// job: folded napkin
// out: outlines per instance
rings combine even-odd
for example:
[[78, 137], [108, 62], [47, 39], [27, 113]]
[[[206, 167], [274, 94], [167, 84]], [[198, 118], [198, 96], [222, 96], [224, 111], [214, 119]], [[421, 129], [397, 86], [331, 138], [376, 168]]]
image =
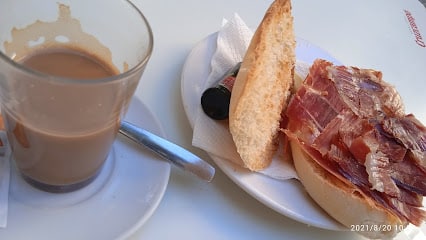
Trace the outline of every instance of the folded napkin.
[[[207, 79], [204, 84], [204, 90], [214, 85], [219, 79], [226, 72], [243, 59], [243, 58], [253, 35], [252, 31], [236, 13], [234, 16], [228, 21], [224, 20], [222, 27], [218, 32], [217, 37], [217, 46], [211, 60], [211, 71]], [[192, 144], [215, 156], [225, 159], [238, 165], [243, 166], [242, 160], [237, 152], [229, 130], [227, 121], [218, 121], [210, 119], [203, 111], [200, 106], [194, 125]], [[269, 167], [257, 172], [276, 179], [284, 180], [298, 177], [292, 164], [291, 158], [287, 152], [283, 151], [283, 147], [281, 145], [278, 151]], [[296, 71], [303, 71], [302, 76], [305, 76], [307, 67], [301, 63], [296, 65]]]
[[4, 146], [0, 146], [0, 227], [5, 228], [7, 224], [8, 202], [9, 187], [10, 175], [10, 154], [11, 152], [7, 140], [5, 132], [0, 132], [0, 138]]

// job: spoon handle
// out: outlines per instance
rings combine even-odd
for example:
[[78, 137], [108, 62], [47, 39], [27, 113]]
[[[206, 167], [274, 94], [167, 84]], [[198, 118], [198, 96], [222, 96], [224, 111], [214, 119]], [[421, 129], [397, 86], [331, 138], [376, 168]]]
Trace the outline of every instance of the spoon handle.
[[171, 142], [152, 133], [126, 121], [122, 121], [119, 132], [134, 141], [149, 148], [151, 150], [168, 160], [180, 168], [184, 169], [209, 182], [213, 179], [215, 172], [215, 168], [200, 158], [189, 151]]

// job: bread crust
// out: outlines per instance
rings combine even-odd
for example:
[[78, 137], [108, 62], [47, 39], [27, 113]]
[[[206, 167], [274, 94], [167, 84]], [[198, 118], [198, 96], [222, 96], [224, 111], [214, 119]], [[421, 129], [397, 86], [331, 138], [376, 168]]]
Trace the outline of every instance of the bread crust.
[[305, 153], [297, 141], [293, 140], [290, 143], [295, 168], [300, 180], [308, 193], [320, 207], [326, 211], [329, 215], [347, 227], [352, 230], [358, 230], [358, 233], [372, 239], [391, 239], [400, 231], [407, 226], [407, 221], [402, 222], [400, 218], [388, 210], [371, 200], [365, 198], [352, 187], [344, 183], [340, 180], [327, 172]]
[[293, 26], [293, 18], [291, 14], [291, 0], [276, 0], [271, 4], [251, 41], [233, 88], [230, 102], [229, 123], [230, 131], [238, 152], [247, 168], [254, 171], [267, 167], [271, 163], [272, 158], [278, 147], [278, 136], [281, 113], [286, 107], [293, 81], [293, 71], [295, 63], [295, 40]]

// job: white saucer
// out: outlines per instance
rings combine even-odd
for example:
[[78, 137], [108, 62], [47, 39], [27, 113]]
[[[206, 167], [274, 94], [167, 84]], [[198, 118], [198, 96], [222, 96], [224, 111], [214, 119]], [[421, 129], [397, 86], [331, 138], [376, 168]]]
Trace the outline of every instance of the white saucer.
[[[38, 239], [85, 240], [100, 239], [104, 240], [113, 239], [125, 239], [144, 224], [153, 213], [162, 199], [168, 183], [170, 172], [170, 164], [163, 160], [142, 147], [119, 135], [99, 176], [88, 186], [78, 191], [62, 194], [49, 193], [38, 190], [28, 185], [19, 175], [13, 166], [11, 170], [11, 176], [7, 227], [0, 230], [0, 239]], [[158, 122], [152, 114], [140, 100], [133, 98], [125, 119], [155, 133], [164, 136], [163, 132]]]

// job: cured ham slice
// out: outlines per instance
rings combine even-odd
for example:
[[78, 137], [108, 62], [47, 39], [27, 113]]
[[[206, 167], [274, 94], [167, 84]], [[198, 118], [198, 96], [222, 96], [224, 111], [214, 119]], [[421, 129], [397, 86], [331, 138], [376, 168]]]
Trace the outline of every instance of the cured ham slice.
[[426, 127], [411, 114], [410, 114], [403, 118], [396, 118], [386, 119], [383, 124], [384, 130], [393, 136], [394, 138], [411, 151], [413, 158], [416, 163], [422, 170], [422, 171], [426, 172]]
[[383, 81], [381, 72], [369, 69], [361, 69], [354, 67], [337, 66], [328, 69], [328, 78], [334, 83], [342, 101], [357, 115], [364, 118], [376, 118], [384, 115], [389, 116], [404, 116], [404, 107], [400, 96], [394, 87]]
[[426, 127], [411, 114], [406, 115], [401, 97], [393, 86], [383, 81], [381, 72], [373, 70], [341, 66], [335, 66], [331, 63], [324, 60], [316, 60], [303, 84], [291, 100], [286, 111], [286, 118], [288, 122], [286, 132], [289, 138], [298, 142], [311, 157], [316, 162], [330, 173], [347, 184], [351, 184], [362, 195], [375, 201], [398, 216], [414, 224], [419, 225], [426, 219], [426, 212], [422, 208], [422, 197], [426, 195]]

